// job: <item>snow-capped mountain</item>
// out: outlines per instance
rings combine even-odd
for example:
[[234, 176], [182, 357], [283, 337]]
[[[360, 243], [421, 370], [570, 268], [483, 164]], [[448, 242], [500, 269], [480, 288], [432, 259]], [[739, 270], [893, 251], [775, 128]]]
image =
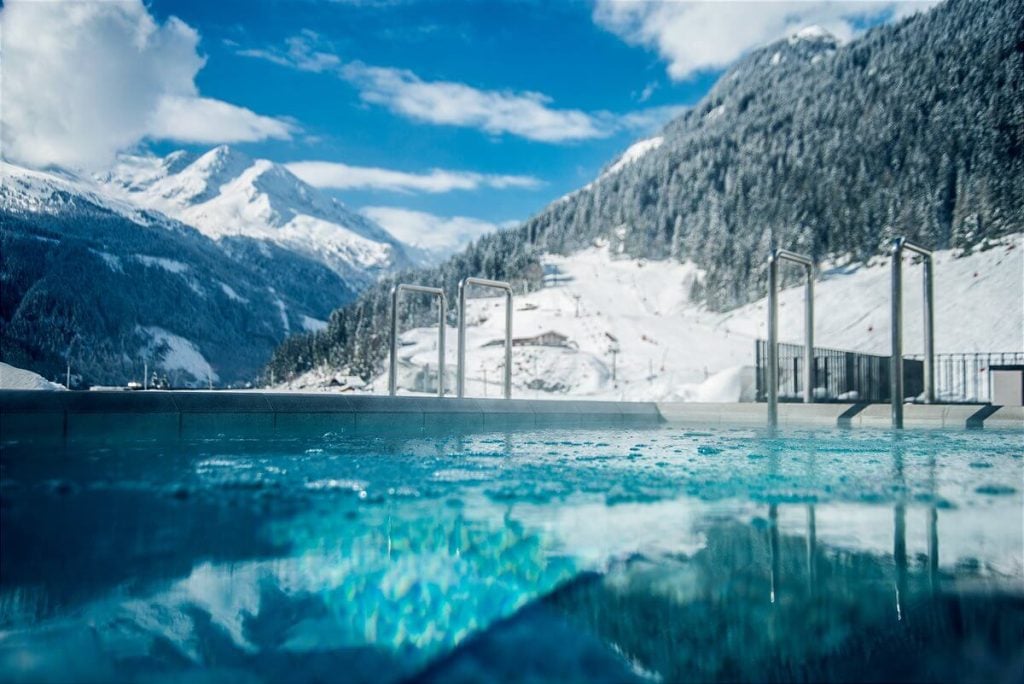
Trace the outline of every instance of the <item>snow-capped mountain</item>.
[[96, 181], [112, 195], [127, 203], [161, 212], [195, 228], [216, 241], [226, 237], [244, 237], [270, 242], [321, 262], [356, 289], [366, 285], [382, 273], [411, 265], [403, 244], [373, 221], [348, 209], [341, 203], [299, 179], [282, 165], [263, 159], [254, 159], [223, 144], [198, 157], [178, 151], [162, 158], [151, 156], [125, 156], [107, 173], [97, 176]]
[[[54, 378], [69, 360], [79, 383], [108, 384], [140, 379], [145, 365], [177, 384], [234, 383], [255, 378], [275, 344], [291, 333], [321, 329], [334, 306], [352, 299], [375, 272], [390, 263], [383, 258], [358, 260], [361, 255], [402, 254], [385, 235], [380, 243], [336, 224], [320, 223], [296, 212], [283, 219], [288, 179], [255, 161], [242, 168], [244, 178], [224, 181], [207, 165], [207, 174], [180, 175], [211, 155], [195, 159], [177, 154], [166, 157], [125, 160], [102, 183], [64, 171], [37, 171], [0, 161], [0, 279], [3, 295], [0, 305], [0, 346], [3, 361]], [[274, 208], [283, 236], [267, 235], [273, 227], [226, 230], [213, 236], [135, 201], [139, 193], [172, 186], [165, 181], [177, 177], [181, 182], [173, 196], [187, 206], [207, 192], [210, 202], [225, 201], [233, 194], [219, 192], [222, 186], [275, 187], [273, 197], [265, 192], [253, 204]], [[341, 263], [337, 250], [324, 256], [326, 245], [358, 245], [350, 262]], [[302, 245], [296, 223], [324, 233], [319, 242]], [[312, 197], [321, 215], [344, 216], [344, 208]], [[376, 236], [380, 230], [358, 215], [352, 224], [368, 236]], [[121, 183], [119, 192], [109, 192], [115, 181]], [[203, 201], [189, 208], [207, 207]]]

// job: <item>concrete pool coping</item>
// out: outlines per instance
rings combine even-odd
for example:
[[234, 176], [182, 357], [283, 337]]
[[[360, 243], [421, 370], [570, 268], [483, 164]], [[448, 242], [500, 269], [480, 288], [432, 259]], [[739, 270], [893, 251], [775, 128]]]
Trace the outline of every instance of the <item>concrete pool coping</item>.
[[[80, 392], [5, 390], [0, 391], [0, 441], [57, 441], [139, 435], [147, 439], [206, 438], [219, 436], [284, 437], [312, 430], [371, 435], [422, 429], [497, 430], [549, 427], [607, 428], [670, 425], [701, 427], [763, 427], [767, 419], [766, 404], [742, 403], [621, 402], [574, 400], [476, 399], [312, 393], [285, 393], [240, 391], [110, 391]], [[1024, 408], [983, 405], [906, 405], [905, 428], [974, 429], [1024, 429]], [[783, 404], [778, 407], [780, 427], [865, 427], [886, 429], [890, 426], [890, 407], [886, 404]]]

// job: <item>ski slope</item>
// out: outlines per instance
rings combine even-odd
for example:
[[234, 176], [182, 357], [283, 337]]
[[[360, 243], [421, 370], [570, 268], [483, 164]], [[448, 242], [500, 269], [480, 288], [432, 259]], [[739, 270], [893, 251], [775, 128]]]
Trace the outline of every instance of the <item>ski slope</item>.
[[[568, 337], [566, 347], [515, 346], [513, 356], [513, 397], [643, 400], [732, 401], [752, 399], [755, 339], [766, 337], [766, 299], [762, 299], [727, 313], [713, 312], [687, 298], [692, 284], [702, 273], [692, 264], [617, 258], [603, 245], [568, 256], [549, 255], [544, 258], [545, 288], [515, 297], [513, 337], [522, 338], [553, 331]], [[957, 258], [949, 251], [935, 255], [935, 339], [937, 352], [1024, 351], [1024, 235], [1017, 234], [990, 249]], [[815, 286], [815, 346], [889, 354], [890, 266], [887, 258], [868, 265], [824, 264]], [[504, 300], [498, 297], [476, 297], [467, 302], [467, 395], [499, 397], [502, 389]], [[427, 390], [436, 389], [437, 329], [421, 328], [400, 332], [400, 388]], [[905, 354], [922, 352], [921, 267], [908, 259], [904, 268]], [[793, 287], [780, 292], [780, 342], [803, 342], [803, 288]], [[447, 384], [454, 390], [457, 329], [447, 329]], [[292, 383], [291, 387], [311, 387], [327, 374], [316, 370]], [[367, 385], [368, 391], [387, 392], [387, 371]]]

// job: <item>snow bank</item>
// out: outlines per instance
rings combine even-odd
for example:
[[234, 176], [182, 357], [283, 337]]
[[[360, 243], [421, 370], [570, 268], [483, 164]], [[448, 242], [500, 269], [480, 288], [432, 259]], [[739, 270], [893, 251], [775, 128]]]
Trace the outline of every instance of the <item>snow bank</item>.
[[754, 366], [745, 365], [728, 368], [712, 375], [701, 384], [684, 386], [679, 398], [684, 401], [703, 402], [754, 402], [756, 397], [756, 370]]
[[36, 373], [22, 369], [0, 362], [0, 389], [11, 390], [62, 390], [67, 389], [62, 385], [51, 382]]

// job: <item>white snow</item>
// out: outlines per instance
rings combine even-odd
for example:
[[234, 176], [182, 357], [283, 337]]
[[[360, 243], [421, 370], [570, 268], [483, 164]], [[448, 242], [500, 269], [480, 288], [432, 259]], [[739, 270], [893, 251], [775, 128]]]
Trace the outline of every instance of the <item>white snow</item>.
[[301, 320], [303, 329], [309, 332], [313, 332], [326, 329], [328, 325], [327, 321], [305, 315], [301, 315]]
[[726, 107], [724, 104], [722, 104], [715, 107], [708, 112], [705, 116], [705, 120], [712, 121], [719, 118], [724, 114]]
[[100, 257], [111, 270], [117, 272], [123, 272], [123, 268], [120, 257], [107, 252], [93, 249], [89, 249], [95, 254]]
[[64, 386], [47, 380], [34, 372], [15, 367], [6, 363], [0, 362], [0, 389], [7, 390], [65, 390]]
[[196, 346], [186, 338], [174, 334], [160, 327], [150, 326], [139, 329], [150, 337], [150, 348], [155, 349], [163, 344], [167, 346], [166, 352], [159, 361], [158, 366], [168, 371], [179, 370], [189, 373], [195, 380], [204, 382], [208, 379], [217, 382], [220, 378]]
[[[513, 395], [519, 397], [705, 401], [732, 401], [752, 399], [755, 339], [766, 337], [766, 303], [763, 299], [727, 313], [713, 312], [688, 300], [690, 286], [702, 273], [692, 264], [616, 258], [607, 244], [567, 256], [545, 256], [546, 286], [538, 292], [515, 295], [514, 337], [523, 337], [553, 330], [569, 337], [570, 347], [516, 346], [513, 351]], [[935, 340], [937, 352], [1024, 351], [1024, 235], [1017, 234], [996, 247], [957, 259], [948, 251], [935, 255]], [[825, 264], [815, 287], [815, 345], [888, 355], [890, 263], [881, 260], [867, 268]], [[467, 301], [467, 395], [500, 397], [504, 358], [502, 344], [486, 345], [503, 339], [504, 300], [490, 297]], [[436, 328], [402, 331], [400, 385], [410, 388], [427, 363], [436, 378]], [[921, 267], [908, 261], [904, 268], [904, 353], [921, 353]], [[803, 332], [803, 288], [797, 286], [780, 292], [780, 341], [801, 343]], [[447, 387], [455, 388], [456, 329], [448, 329]], [[380, 392], [387, 386], [386, 373], [371, 383]], [[616, 374], [612, 379], [613, 348]]]
[[135, 204], [105, 193], [92, 182], [63, 171], [38, 171], [25, 168], [0, 160], [0, 208], [35, 213], [55, 214], [66, 210], [82, 200], [111, 211], [139, 224], [147, 225], [151, 222]]
[[637, 160], [651, 151], [658, 148], [663, 142], [663, 136], [656, 136], [651, 138], [641, 140], [634, 143], [621, 154], [618, 159], [609, 166], [601, 175], [602, 178], [616, 173]]
[[655, 137], [639, 140], [626, 149], [615, 161], [610, 164], [591, 182], [558, 198], [555, 203], [562, 202], [589, 188], [593, 187], [596, 183], [618, 173], [651, 151], [659, 147], [664, 141], [662, 136]]
[[148, 267], [157, 267], [162, 268], [172, 273], [180, 275], [186, 273], [189, 269], [188, 265], [179, 261], [162, 257], [156, 257], [145, 255], [136, 255], [134, 258]]
[[240, 295], [231, 287], [225, 283], [221, 282], [220, 285], [221, 289], [229, 299], [242, 303], [249, 303], [248, 299]]
[[789, 37], [789, 42], [792, 44], [802, 41], [815, 42], [837, 42], [836, 36], [822, 26], [816, 25], [810, 25], [800, 29]]
[[274, 297], [274, 303], [278, 310], [283, 329], [287, 335], [291, 330], [287, 307], [283, 300], [279, 298], [273, 288], [268, 288], [268, 290]]
[[195, 228], [213, 239], [241, 236], [273, 243], [320, 261], [350, 282], [368, 284], [378, 272], [399, 265], [401, 252], [395, 247], [397, 241], [370, 219], [347, 209], [344, 205], [302, 181], [281, 165], [262, 159], [255, 160], [227, 146], [218, 146], [193, 161], [181, 152], [164, 157], [123, 157], [112, 171], [95, 179], [105, 192], [115, 195], [123, 202], [161, 212]]

